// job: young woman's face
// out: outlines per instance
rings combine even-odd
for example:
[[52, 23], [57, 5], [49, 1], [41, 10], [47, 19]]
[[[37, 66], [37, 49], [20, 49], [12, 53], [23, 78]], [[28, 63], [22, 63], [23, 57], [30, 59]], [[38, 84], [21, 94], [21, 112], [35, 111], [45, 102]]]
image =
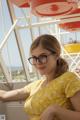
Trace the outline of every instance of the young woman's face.
[[32, 61], [35, 67], [40, 73], [42, 75], [47, 75], [54, 71], [55, 71], [56, 67], [56, 63], [57, 59], [56, 55], [49, 51], [45, 49], [44, 49], [40, 46], [39, 46], [33, 50], [31, 54], [32, 54], [32, 58], [33, 60]]

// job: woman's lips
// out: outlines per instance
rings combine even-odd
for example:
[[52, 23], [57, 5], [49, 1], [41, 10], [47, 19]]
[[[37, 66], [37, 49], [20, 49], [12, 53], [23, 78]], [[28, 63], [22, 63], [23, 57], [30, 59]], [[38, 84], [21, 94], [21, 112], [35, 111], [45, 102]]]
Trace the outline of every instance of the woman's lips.
[[47, 67], [38, 67], [39, 70], [42, 70], [46, 68]]

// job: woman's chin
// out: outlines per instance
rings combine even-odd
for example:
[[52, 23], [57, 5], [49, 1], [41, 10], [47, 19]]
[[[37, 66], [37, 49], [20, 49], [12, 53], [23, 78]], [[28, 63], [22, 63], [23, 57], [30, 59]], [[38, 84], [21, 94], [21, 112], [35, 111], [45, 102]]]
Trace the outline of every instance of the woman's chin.
[[45, 75], [48, 74], [44, 71], [39, 71], [41, 75]]

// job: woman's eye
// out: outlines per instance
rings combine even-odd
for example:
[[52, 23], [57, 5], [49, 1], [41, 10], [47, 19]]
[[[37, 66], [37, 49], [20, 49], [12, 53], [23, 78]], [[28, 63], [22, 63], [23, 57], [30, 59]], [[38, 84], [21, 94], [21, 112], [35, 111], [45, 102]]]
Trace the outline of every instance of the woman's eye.
[[39, 56], [39, 58], [46, 58], [48, 56], [45, 55], [41, 55], [43, 56]]

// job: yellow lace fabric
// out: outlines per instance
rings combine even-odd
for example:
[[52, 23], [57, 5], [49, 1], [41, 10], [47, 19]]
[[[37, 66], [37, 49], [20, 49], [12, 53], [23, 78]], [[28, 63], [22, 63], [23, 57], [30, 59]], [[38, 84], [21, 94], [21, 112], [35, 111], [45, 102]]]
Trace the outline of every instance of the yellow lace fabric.
[[69, 97], [72, 97], [76, 92], [80, 90], [80, 82], [79, 78], [73, 73], [71, 72], [67, 72], [57, 78], [51, 81], [47, 86], [40, 89], [36, 92], [33, 92], [37, 89], [36, 88], [38, 89], [38, 85], [40, 88], [40, 85], [41, 81], [34, 82], [30, 85], [27, 87], [26, 85], [25, 90], [29, 89], [32, 94], [30, 96], [26, 101], [24, 106], [25, 110], [31, 117], [31, 119], [29, 120], [40, 120], [40, 116], [43, 111], [50, 105], [58, 104], [59, 105], [63, 107], [71, 109], [71, 105], [69, 99]]

